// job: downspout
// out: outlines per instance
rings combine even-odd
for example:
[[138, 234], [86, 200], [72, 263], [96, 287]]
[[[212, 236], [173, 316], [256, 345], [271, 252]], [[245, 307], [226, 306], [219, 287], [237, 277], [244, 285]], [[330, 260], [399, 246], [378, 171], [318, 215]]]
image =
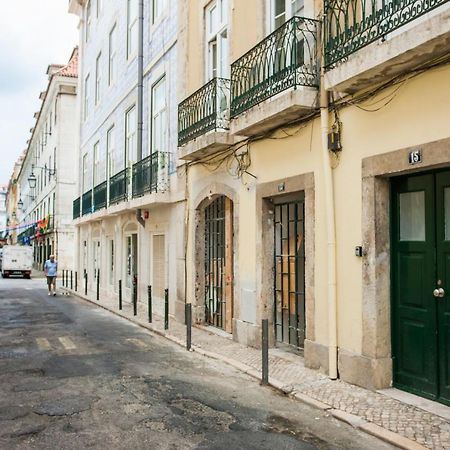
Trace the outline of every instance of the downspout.
[[324, 54], [325, 50], [324, 27], [324, 20], [322, 20], [321, 33], [320, 32], [321, 44], [320, 49], [321, 53], [320, 58], [320, 108], [321, 128], [322, 150], [322, 165], [324, 180], [325, 204], [325, 217], [327, 229], [327, 284], [328, 314], [329, 376], [330, 379], [337, 379], [338, 376], [337, 363], [338, 356], [337, 351], [337, 306], [336, 283], [336, 236], [335, 215], [334, 194], [333, 177], [328, 147], [329, 121], [329, 116], [328, 112], [329, 102], [328, 93], [324, 85], [325, 71], [324, 65], [325, 61]]
[[[144, 0], [139, 0], [138, 23], [138, 72], [137, 95], [137, 157], [138, 161], [142, 161], [143, 149], [143, 47], [144, 35], [143, 31], [144, 17]], [[145, 229], [145, 221], [142, 217], [142, 211], [140, 207], [136, 211], [136, 219]]]

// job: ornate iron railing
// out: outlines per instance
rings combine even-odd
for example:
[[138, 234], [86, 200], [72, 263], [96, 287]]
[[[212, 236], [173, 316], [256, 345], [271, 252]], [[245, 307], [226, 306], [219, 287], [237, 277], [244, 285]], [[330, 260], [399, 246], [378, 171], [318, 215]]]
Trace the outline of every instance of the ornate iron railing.
[[202, 135], [211, 130], [229, 130], [230, 96], [230, 80], [222, 78], [214, 78], [178, 105], [178, 145], [180, 146], [197, 137]]
[[93, 210], [96, 211], [100, 209], [105, 208], [107, 205], [107, 182], [105, 181], [101, 183], [94, 187], [93, 198]]
[[80, 217], [81, 213], [81, 201], [79, 196], [77, 199], [73, 201], [73, 219], [76, 219]]
[[93, 197], [93, 193], [92, 189], [83, 194], [82, 199], [82, 213], [83, 217], [84, 215], [92, 213], [93, 208], [92, 201]]
[[132, 194], [133, 198], [154, 192], [163, 192], [168, 189], [169, 181], [169, 177], [168, 173], [170, 158], [170, 154], [166, 152], [155, 152], [133, 165], [132, 170]]
[[117, 203], [121, 201], [127, 200], [127, 196], [128, 188], [127, 189], [128, 178], [127, 169], [123, 169], [123, 170], [119, 172], [112, 177], [111, 177], [109, 181], [110, 203], [111, 204]]
[[325, 66], [329, 67], [358, 50], [424, 14], [445, 3], [450, 0], [325, 0], [325, 38]]
[[318, 87], [319, 77], [316, 39], [317, 31], [317, 21], [312, 19], [297, 17], [293, 17], [263, 40], [231, 65], [231, 117], [234, 117], [248, 109], [273, 96], [291, 87], [303, 86]]

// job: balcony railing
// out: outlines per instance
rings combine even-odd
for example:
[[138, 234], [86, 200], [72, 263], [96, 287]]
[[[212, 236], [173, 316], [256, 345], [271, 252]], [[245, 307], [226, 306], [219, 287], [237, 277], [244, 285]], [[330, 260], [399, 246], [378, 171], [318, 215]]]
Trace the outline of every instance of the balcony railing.
[[121, 201], [127, 200], [127, 184], [128, 182], [127, 169], [124, 169], [116, 174], [110, 178], [109, 183], [110, 200], [110, 204], [117, 203]]
[[92, 189], [83, 194], [82, 199], [82, 215], [90, 214], [92, 211]]
[[96, 211], [103, 208], [106, 208], [107, 204], [107, 182], [105, 181], [101, 183], [94, 187], [93, 198], [93, 210]]
[[81, 201], [79, 196], [77, 199], [73, 201], [73, 219], [76, 219], [80, 217], [81, 213]]
[[329, 67], [351, 54], [411, 21], [445, 3], [450, 0], [325, 0], [325, 66]]
[[214, 78], [178, 105], [178, 145], [180, 146], [212, 130], [229, 130], [230, 90], [230, 80], [221, 78]]
[[312, 19], [297, 17], [293, 17], [232, 64], [231, 69], [231, 117], [234, 117], [265, 100], [289, 88], [295, 88], [301, 86], [318, 87], [319, 77], [316, 39], [317, 31], [317, 21]]
[[169, 178], [168, 173], [170, 157], [170, 154], [166, 152], [155, 152], [133, 165], [132, 170], [132, 194], [133, 198], [142, 196], [149, 193], [156, 192], [163, 192], [168, 189]]

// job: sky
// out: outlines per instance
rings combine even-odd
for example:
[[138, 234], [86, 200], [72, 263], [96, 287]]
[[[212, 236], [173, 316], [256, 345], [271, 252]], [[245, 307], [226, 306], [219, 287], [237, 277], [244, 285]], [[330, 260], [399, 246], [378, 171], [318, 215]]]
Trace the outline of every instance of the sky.
[[2, 12], [0, 16], [0, 184], [7, 184], [11, 175], [14, 163], [26, 147], [26, 141], [31, 137], [30, 130], [35, 124], [34, 113], [39, 111], [41, 103], [39, 96], [40, 92], [46, 90], [48, 79], [46, 72], [49, 63], [63, 64], [67, 63], [74, 47], [78, 43], [77, 17], [68, 13], [68, 0], [1, 0]]

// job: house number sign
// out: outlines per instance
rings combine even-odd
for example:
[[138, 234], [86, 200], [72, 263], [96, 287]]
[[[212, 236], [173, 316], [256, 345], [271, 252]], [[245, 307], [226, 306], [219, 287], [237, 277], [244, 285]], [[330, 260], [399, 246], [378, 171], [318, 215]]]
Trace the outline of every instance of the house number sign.
[[422, 154], [420, 150], [416, 150], [409, 153], [409, 164], [413, 165], [421, 162], [422, 160]]

